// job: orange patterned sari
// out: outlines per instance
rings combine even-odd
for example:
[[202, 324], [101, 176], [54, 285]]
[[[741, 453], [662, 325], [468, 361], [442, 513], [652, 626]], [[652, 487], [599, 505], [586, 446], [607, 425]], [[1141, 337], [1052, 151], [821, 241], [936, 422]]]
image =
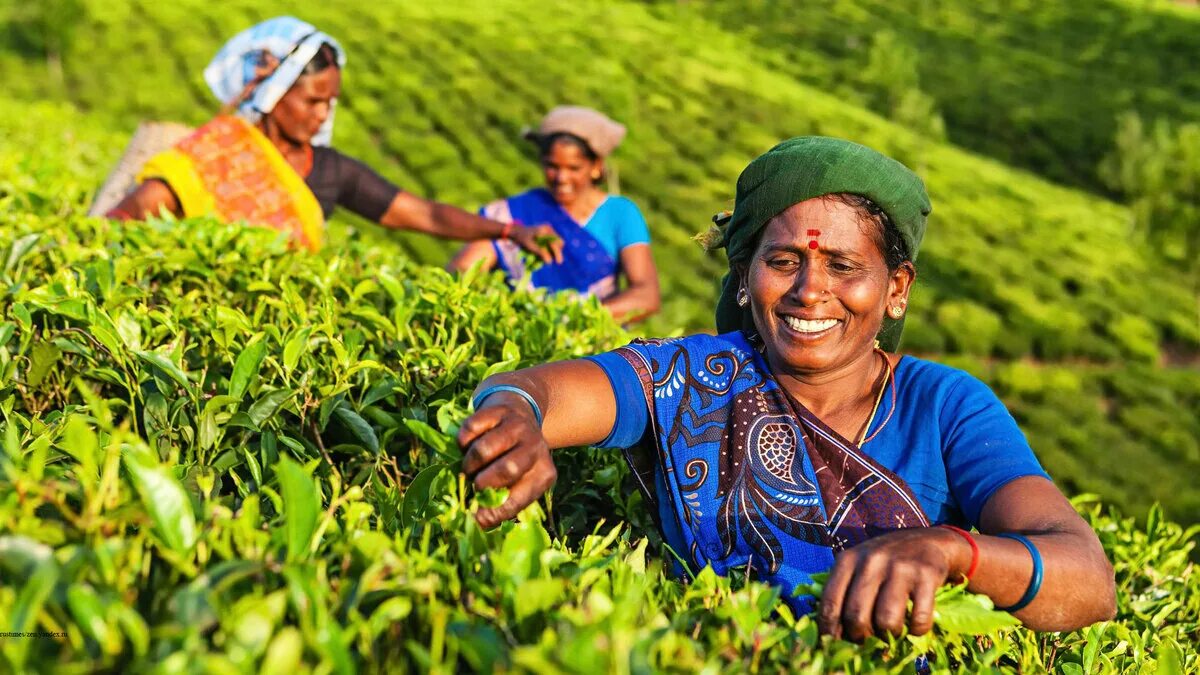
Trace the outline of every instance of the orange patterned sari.
[[176, 195], [185, 216], [212, 215], [226, 222], [243, 221], [288, 233], [296, 244], [315, 251], [319, 249], [323, 240], [324, 218], [319, 203], [303, 179], [263, 134], [249, 122], [235, 116], [218, 116], [179, 142], [174, 147], [151, 158], [138, 174], [138, 183], [153, 178], [165, 181]]

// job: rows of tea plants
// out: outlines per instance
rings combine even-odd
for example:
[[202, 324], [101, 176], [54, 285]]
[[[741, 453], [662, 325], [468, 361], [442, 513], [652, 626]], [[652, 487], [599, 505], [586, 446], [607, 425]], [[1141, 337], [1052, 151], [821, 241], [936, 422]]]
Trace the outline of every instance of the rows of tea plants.
[[[619, 455], [581, 448], [561, 455], [562, 478], [549, 499], [494, 531], [480, 531], [471, 513], [503, 495], [473, 492], [457, 472], [458, 452], [448, 437], [466, 412], [468, 392], [487, 372], [606, 349], [628, 338], [597, 305], [513, 293], [492, 277], [453, 278], [356, 237], [317, 256], [289, 251], [272, 232], [200, 220], [124, 224], [81, 216], [88, 200], [87, 159], [112, 141], [69, 111], [44, 105], [15, 120], [0, 107], [0, 256], [0, 632], [0, 665], [6, 671], [304, 672], [508, 670], [519, 672], [908, 672], [922, 670], [1184, 673], [1200, 666], [1200, 580], [1189, 558], [1197, 532], [1168, 521], [1154, 508], [1144, 520], [1122, 518], [1086, 496], [1076, 501], [1115, 563], [1121, 611], [1116, 619], [1075, 633], [1038, 635], [1017, 627], [979, 598], [951, 588], [941, 592], [934, 635], [858, 645], [818, 638], [813, 618], [793, 615], [769, 586], [702, 573], [688, 585], [673, 580]], [[38, 136], [44, 152], [16, 154], [8, 143], [26, 143]], [[8, 634], [53, 633], [42, 640]]]
[[[805, 133], [837, 134], [875, 146], [913, 165], [927, 180], [935, 205], [907, 345], [918, 352], [1154, 363], [1168, 351], [1194, 352], [1200, 342], [1194, 298], [1186, 283], [1158, 272], [1154, 251], [1134, 238], [1127, 210], [985, 160], [867, 112], [841, 90], [823, 91], [791, 77], [776, 63], [791, 54], [776, 41], [748, 39], [705, 18], [706, 7], [675, 12], [636, 3], [575, 3], [552, 12], [529, 0], [482, 3], [386, 3], [348, 13], [332, 5], [305, 7], [304, 16], [340, 38], [350, 52], [335, 142], [416, 192], [470, 207], [539, 182], [531, 151], [518, 132], [556, 102], [596, 105], [629, 125], [630, 135], [618, 153], [621, 188], [647, 211], [665, 287], [663, 312], [648, 325], [652, 332], [711, 328], [711, 300], [722, 270], [720, 257], [706, 256], [690, 241], [715, 211], [730, 207], [735, 177], [749, 159], [783, 137]], [[63, 98], [130, 130], [145, 117], [201, 122], [215, 110], [199, 74], [217, 46], [233, 32], [261, 18], [296, 8], [282, 2], [160, 3], [132, 0], [119, 3], [88, 2], [72, 48], [64, 55], [62, 88], [43, 77], [38, 63], [5, 53], [15, 96]], [[366, 234], [381, 244], [390, 239], [417, 260], [441, 265], [452, 246], [421, 236]]]
[[[589, 103], [609, 111], [630, 125], [630, 136], [619, 152], [621, 185], [648, 211], [664, 282], [664, 311], [645, 328], [650, 333], [708, 329], [721, 259], [704, 255], [690, 238], [706, 226], [706, 215], [729, 205], [734, 178], [747, 159], [782, 136], [809, 131], [845, 135], [882, 148], [914, 164], [928, 180], [936, 204], [904, 345], [909, 351], [983, 359], [971, 369], [1002, 389], [1053, 474], [1069, 487], [1097, 492], [1134, 513], [1161, 499], [1172, 516], [1191, 522], [1200, 517], [1187, 477], [1200, 467], [1197, 451], [1195, 365], [1163, 370], [1147, 366], [1165, 358], [1187, 362], [1200, 341], [1194, 298], [1184, 282], [1161, 272], [1153, 251], [1130, 237], [1129, 211], [954, 150], [772, 72], [761, 50], [685, 13], [665, 20], [636, 5], [577, 3], [550, 16], [532, 3], [509, 0], [498, 4], [373, 6], [372, 30], [363, 30], [367, 15], [313, 7], [305, 15], [341, 38], [351, 53], [337, 129], [337, 145], [365, 159], [404, 186], [460, 204], [474, 204], [538, 181], [530, 150], [518, 137], [520, 128], [559, 100]], [[213, 110], [198, 73], [224, 36], [287, 7], [260, 3], [224, 2], [219, 10], [183, 3], [94, 3], [77, 29], [90, 60], [68, 56], [63, 66], [71, 97], [94, 123], [125, 131], [145, 116], [201, 121]], [[352, 229], [381, 252], [440, 264], [449, 246], [428, 237], [386, 234], [366, 224], [342, 221], [333, 239]], [[1032, 378], [1009, 388], [1000, 374], [1013, 372]], [[97, 184], [108, 165], [101, 156], [91, 169]], [[41, 81], [33, 67], [17, 87]]]
[[[718, 24], [752, 38], [775, 68], [890, 116], [900, 112], [886, 94], [895, 88], [916, 88], [931, 98], [953, 142], [1061, 182], [1104, 191], [1096, 167], [1113, 144], [1119, 115], [1134, 109], [1149, 119], [1193, 121], [1200, 112], [1195, 94], [1200, 88], [1200, 79], [1192, 65], [1200, 56], [1195, 36], [1200, 24], [1200, 11], [1183, 3], [1136, 0], [1089, 0], [1073, 2], [1016, 2], [997, 0], [964, 3], [951, 0], [862, 0], [815, 3], [784, 3], [748, 0], [740, 2], [657, 2], [656, 13], [672, 21], [685, 14]], [[882, 70], [871, 68], [872, 52], [895, 61]]]

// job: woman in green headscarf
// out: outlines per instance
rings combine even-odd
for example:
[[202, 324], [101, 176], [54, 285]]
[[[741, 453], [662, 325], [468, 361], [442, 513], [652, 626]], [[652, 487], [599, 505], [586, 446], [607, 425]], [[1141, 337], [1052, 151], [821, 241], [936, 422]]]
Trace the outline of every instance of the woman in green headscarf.
[[960, 578], [1035, 629], [1068, 630], [1110, 617], [1115, 611], [1113, 572], [1095, 536], [1045, 474], [1012, 417], [985, 384], [961, 371], [896, 352], [930, 204], [921, 180], [903, 165], [859, 144], [821, 136], [788, 139], [752, 162], [739, 177], [734, 212], [708, 237], [710, 245], [725, 248], [731, 265], [716, 309], [719, 335], [636, 341], [611, 353], [494, 376], [482, 383], [475, 397], [476, 413], [463, 424], [458, 440], [466, 451], [463, 468], [480, 487], [509, 487], [508, 502], [478, 515], [485, 526], [512, 516], [547, 490], [557, 476], [548, 449], [587, 444], [623, 448], [685, 577], [710, 564], [719, 574], [738, 567], [783, 588], [783, 597], [802, 613], [817, 608], [812, 596], [791, 597], [793, 588], [819, 572], [831, 571], [820, 604], [819, 624], [825, 632], [860, 640], [871, 633], [930, 630], [935, 589]]

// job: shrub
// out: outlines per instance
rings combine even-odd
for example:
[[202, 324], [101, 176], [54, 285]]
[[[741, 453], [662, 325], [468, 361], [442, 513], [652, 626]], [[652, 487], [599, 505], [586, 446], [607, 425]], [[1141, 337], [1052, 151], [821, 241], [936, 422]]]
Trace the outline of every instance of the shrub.
[[1140, 230], [1157, 244], [1165, 259], [1181, 264], [1196, 276], [1195, 281], [1200, 282], [1200, 266], [1195, 261], [1200, 252], [1200, 124], [1186, 123], [1175, 126], [1160, 118], [1149, 128], [1137, 113], [1128, 112], [1119, 117], [1113, 150], [1100, 165], [1100, 174], [1110, 188], [1121, 192], [1130, 201], [1136, 223]]
[[996, 339], [1002, 328], [1001, 320], [995, 313], [974, 303], [961, 301], [950, 301], [942, 304], [937, 310], [937, 325], [947, 336], [950, 343], [958, 350], [973, 354], [986, 355], [991, 352]]

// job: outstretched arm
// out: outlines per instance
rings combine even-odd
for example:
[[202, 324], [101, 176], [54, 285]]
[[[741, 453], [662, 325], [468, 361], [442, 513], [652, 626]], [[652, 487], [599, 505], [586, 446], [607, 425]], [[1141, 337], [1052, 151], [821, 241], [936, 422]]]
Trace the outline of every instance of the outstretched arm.
[[660, 304], [659, 280], [650, 245], [642, 243], [627, 246], [620, 251], [621, 269], [626, 279], [626, 287], [619, 293], [606, 299], [603, 303], [616, 318], [624, 323], [632, 323], [642, 320], [658, 311]]
[[492, 527], [512, 517], [538, 498], [555, 482], [557, 474], [550, 456], [550, 449], [600, 443], [609, 435], [616, 419], [616, 400], [609, 379], [600, 366], [584, 359], [547, 364], [491, 377], [478, 386], [476, 393], [499, 384], [516, 386], [530, 394], [543, 414], [543, 425], [538, 428], [530, 405], [522, 396], [509, 392], [493, 393], [483, 400], [476, 412], [461, 425], [457, 440], [464, 451], [463, 470], [478, 488], [506, 488], [510, 490], [507, 501], [499, 507], [480, 511], [476, 518], [484, 527]]
[[[981, 515], [980, 534], [973, 535], [979, 548], [979, 564], [967, 589], [990, 596], [998, 607], [1016, 604], [1028, 587], [1033, 569], [1031, 555], [1021, 543], [994, 535], [1005, 533], [1025, 534], [1040, 552], [1044, 567], [1043, 582], [1035, 600], [1014, 614], [1033, 630], [1073, 630], [1115, 615], [1115, 586], [1113, 572], [1097, 537], [1052, 482], [1041, 476], [1017, 478], [997, 490], [987, 501]], [[906, 623], [913, 634], [923, 634], [933, 627], [934, 594], [939, 586], [962, 578], [970, 567], [973, 551], [965, 538], [947, 528], [908, 528], [877, 537], [839, 554], [823, 592], [818, 620], [821, 631], [859, 641], [874, 633], [900, 633]], [[906, 603], [912, 600], [911, 614], [906, 622]]]
[[[378, 222], [385, 227], [413, 230], [448, 239], [470, 240], [502, 238], [506, 231], [506, 224], [475, 215], [457, 207], [424, 199], [403, 191], [397, 194]], [[508, 237], [523, 248], [535, 254], [545, 262], [562, 262], [562, 242], [551, 227], [544, 225], [527, 227], [518, 225], [510, 225]], [[537, 240], [545, 237], [553, 240], [547, 245], [542, 245]]]

